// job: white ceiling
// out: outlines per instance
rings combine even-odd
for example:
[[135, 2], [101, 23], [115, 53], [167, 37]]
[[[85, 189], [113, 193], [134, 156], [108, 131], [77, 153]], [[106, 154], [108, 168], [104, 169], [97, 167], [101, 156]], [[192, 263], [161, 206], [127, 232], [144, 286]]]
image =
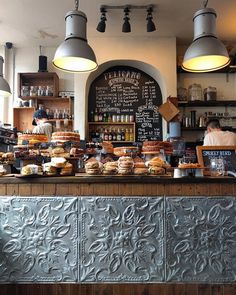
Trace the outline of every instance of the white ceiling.
[[[202, 1], [198, 0], [152, 0], [148, 1], [142, 0], [119, 0], [81, 0], [79, 4], [79, 9], [86, 13], [88, 20], [88, 38], [102, 36], [113, 37], [126, 36], [121, 31], [123, 19], [123, 14], [122, 10], [109, 10], [107, 14], [107, 28], [105, 33], [100, 33], [95, 30], [100, 17], [100, 5], [123, 5], [127, 4], [134, 5], [144, 5], [153, 4], [155, 5], [153, 17], [157, 30], [151, 33], [146, 33], [146, 12], [143, 10], [132, 10], [130, 16], [130, 20], [132, 32], [127, 35], [136, 37], [147, 36], [159, 37], [168, 36], [177, 36], [177, 44], [186, 44], [191, 42], [193, 34], [193, 27], [192, 18], [194, 13], [202, 7]], [[0, 0], [1, 7], [0, 14], [0, 44], [3, 45], [7, 42], [12, 42], [15, 47], [36, 46], [56, 46], [60, 44], [64, 38], [65, 34], [65, 24], [64, 17], [67, 12], [74, 9], [75, 3], [73, 0]], [[217, 33], [219, 38], [227, 44], [236, 44], [236, 0], [209, 0], [208, 7], [213, 7], [216, 11], [218, 16], [217, 21]]]

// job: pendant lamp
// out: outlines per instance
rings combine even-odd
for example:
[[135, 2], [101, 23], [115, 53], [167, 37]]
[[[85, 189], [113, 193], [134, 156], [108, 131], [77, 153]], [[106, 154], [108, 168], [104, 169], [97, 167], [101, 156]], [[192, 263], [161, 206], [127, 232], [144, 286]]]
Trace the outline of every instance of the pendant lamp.
[[75, 1], [75, 10], [68, 12], [65, 17], [66, 25], [66, 36], [64, 41], [57, 49], [53, 61], [53, 65], [57, 68], [64, 71], [71, 72], [86, 72], [95, 70], [97, 67], [97, 63], [95, 55], [92, 49], [87, 42], [86, 29], [87, 17], [82, 11], [78, 11], [78, 1]]
[[222, 68], [226, 66], [230, 63], [230, 59], [227, 51], [225, 47], [221, 41], [216, 37], [216, 13], [214, 9], [210, 8], [206, 8], [206, 3], [205, 7], [195, 13], [193, 18], [194, 26], [194, 38], [193, 42], [189, 47], [186, 52], [183, 59], [182, 68], [187, 71], [192, 72], [208, 72], [217, 70]]
[[11, 93], [10, 87], [8, 83], [3, 77], [3, 64], [4, 60], [2, 56], [0, 56], [0, 96], [8, 97], [12, 94]]

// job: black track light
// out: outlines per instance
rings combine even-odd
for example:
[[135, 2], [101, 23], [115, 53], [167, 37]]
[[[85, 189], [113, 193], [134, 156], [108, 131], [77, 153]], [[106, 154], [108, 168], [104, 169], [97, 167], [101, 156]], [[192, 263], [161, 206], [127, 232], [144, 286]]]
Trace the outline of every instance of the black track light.
[[106, 12], [105, 8], [101, 7], [100, 9], [101, 15], [100, 21], [97, 26], [97, 31], [102, 32], [102, 33], [105, 32], [106, 28]]
[[154, 22], [151, 20], [153, 19], [152, 15], [153, 9], [151, 5], [149, 8], [148, 6], [147, 13], [147, 18], [146, 16], [147, 24], [147, 32], [152, 32], [156, 30], [156, 28]]
[[131, 32], [131, 26], [129, 20], [130, 20], [129, 15], [129, 11], [130, 13], [129, 7], [125, 7], [124, 10], [124, 19], [123, 17], [124, 22], [122, 28], [122, 32], [126, 33]]
[[[155, 5], [151, 4], [145, 5], [135, 5], [127, 4], [125, 5], [102, 5], [100, 8], [101, 17], [97, 27], [97, 31], [104, 33], [106, 29], [106, 23], [107, 19], [106, 18], [106, 14], [108, 10], [118, 9], [122, 10], [124, 14], [123, 19], [122, 32], [127, 33], [131, 32], [131, 27], [129, 15], [132, 9], [132, 14], [134, 9], [140, 9], [144, 10], [144, 13], [146, 13], [147, 29], [146, 27], [147, 32], [152, 32], [156, 30], [155, 24], [154, 24], [152, 15]], [[111, 16], [110, 14], [109, 17]]]

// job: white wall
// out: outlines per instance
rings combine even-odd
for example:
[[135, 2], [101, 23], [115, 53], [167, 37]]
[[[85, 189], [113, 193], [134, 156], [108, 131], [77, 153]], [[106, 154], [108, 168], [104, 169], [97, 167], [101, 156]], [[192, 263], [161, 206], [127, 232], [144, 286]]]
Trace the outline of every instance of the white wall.
[[[176, 38], [155, 38], [151, 37], [141, 38], [137, 38], [126, 36], [119, 38], [108, 38], [102, 35], [101, 37], [90, 39], [89, 43], [96, 55], [99, 66], [98, 70], [94, 72], [86, 74], [77, 74], [75, 75], [56, 70], [51, 64], [56, 48], [43, 48], [42, 54], [48, 56], [48, 71], [57, 72], [60, 79], [60, 91], [64, 90], [75, 91], [75, 129], [79, 130], [81, 138], [85, 138], [87, 117], [87, 104], [89, 88], [94, 78], [111, 66], [117, 65], [120, 63], [136, 67], [146, 72], [157, 80], [161, 88], [163, 100], [169, 95], [175, 96], [177, 87], [176, 84]], [[38, 72], [38, 64], [39, 48], [33, 48], [15, 48], [15, 86], [14, 101], [16, 101], [18, 96], [18, 83], [17, 74], [21, 72]], [[9, 110], [8, 115], [5, 121], [12, 123], [12, 115], [13, 99], [9, 105]], [[164, 131], [165, 134], [165, 126]]]
[[87, 103], [89, 87], [93, 79], [97, 77], [102, 72], [111, 66], [114, 66], [120, 64], [125, 64], [139, 68], [153, 77], [159, 84], [161, 88], [163, 100], [165, 101], [168, 95], [176, 96], [176, 42], [175, 38], [154, 38], [150, 37], [142, 38], [137, 38], [126, 36], [119, 38], [110, 38], [102, 37], [90, 39], [89, 43], [96, 55], [99, 66], [98, 70], [89, 74], [76, 74], [74, 83], [75, 87], [75, 128], [79, 130], [82, 139], [85, 137], [87, 117]]

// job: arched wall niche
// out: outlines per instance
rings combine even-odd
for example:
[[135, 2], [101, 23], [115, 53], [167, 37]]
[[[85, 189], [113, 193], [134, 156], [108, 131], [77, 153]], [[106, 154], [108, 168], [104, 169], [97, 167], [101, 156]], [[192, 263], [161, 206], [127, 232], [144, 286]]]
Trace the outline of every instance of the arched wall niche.
[[[80, 93], [79, 97], [75, 101], [75, 111], [79, 110], [78, 114], [75, 118], [75, 129], [79, 131], [82, 139], [84, 139], [86, 135], [87, 125], [88, 120], [87, 116], [88, 110], [88, 97], [89, 91], [91, 84], [98, 76], [111, 67], [122, 65], [130, 66], [141, 70], [149, 75], [156, 80], [160, 87], [162, 94], [163, 102], [165, 102], [167, 95], [166, 83], [159, 70], [153, 66], [147, 63], [136, 60], [113, 60], [111, 61], [105, 62], [99, 66], [97, 70], [87, 75], [81, 75], [75, 79], [79, 80], [80, 82], [76, 84], [75, 92]], [[167, 125], [163, 119], [163, 135], [164, 139], [167, 129]], [[84, 87], [84, 93], [82, 93], [82, 89], [80, 89]], [[84, 101], [81, 100], [84, 99]]]

